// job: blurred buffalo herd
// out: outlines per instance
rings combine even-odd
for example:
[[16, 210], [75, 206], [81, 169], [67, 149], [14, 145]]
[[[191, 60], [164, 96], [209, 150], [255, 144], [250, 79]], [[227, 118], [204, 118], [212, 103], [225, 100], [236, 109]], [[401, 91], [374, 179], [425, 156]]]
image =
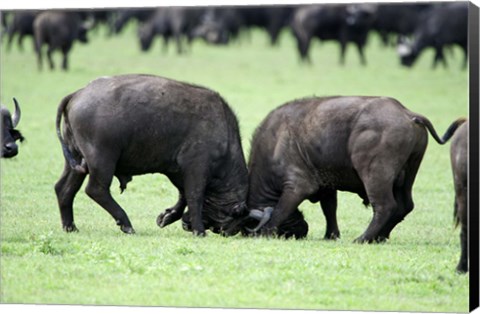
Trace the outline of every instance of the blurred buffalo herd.
[[95, 10], [1, 11], [2, 26], [1, 36], [9, 51], [16, 36], [19, 48], [23, 50], [23, 40], [25, 36], [33, 38], [34, 46], [38, 61], [38, 66], [41, 70], [45, 45], [47, 59], [51, 70], [55, 67], [51, 57], [53, 51], [60, 51], [63, 55], [62, 69], [68, 70], [68, 54], [75, 41], [88, 42], [88, 33], [93, 31], [101, 25], [106, 25], [108, 37], [120, 35], [127, 24], [133, 21], [137, 23], [137, 34], [139, 46], [142, 51], [149, 51], [155, 38], [163, 38], [163, 47], [167, 48], [170, 41], [174, 41], [177, 53], [181, 54], [191, 50], [190, 45], [195, 40], [203, 40], [212, 45], [227, 45], [248, 36], [250, 28], [259, 28], [265, 30], [272, 46], [279, 45], [279, 32], [288, 28], [295, 39], [300, 59], [308, 64], [312, 62], [309, 52], [312, 39], [336, 41], [340, 47], [339, 64], [345, 64], [345, 53], [349, 42], [357, 47], [362, 65], [367, 65], [367, 57], [364, 51], [370, 31], [378, 33], [385, 47], [396, 49], [401, 65], [412, 67], [420, 54], [427, 48], [433, 48], [435, 52], [432, 67], [436, 67], [440, 63], [446, 67], [448, 58], [454, 45], [461, 47], [464, 53], [463, 68], [467, 66], [468, 2], [430, 2], [428, 3], [390, 3], [321, 4], [307, 5], [175, 7]]

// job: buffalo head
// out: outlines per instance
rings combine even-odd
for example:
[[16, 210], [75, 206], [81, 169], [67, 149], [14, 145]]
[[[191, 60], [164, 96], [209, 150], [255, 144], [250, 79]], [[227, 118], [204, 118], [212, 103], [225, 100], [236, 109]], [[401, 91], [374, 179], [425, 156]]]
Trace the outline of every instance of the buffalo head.
[[413, 42], [409, 39], [404, 37], [400, 37], [398, 42], [397, 51], [398, 54], [400, 58], [401, 62], [402, 65], [408, 67], [412, 67], [418, 55], [418, 53], [415, 48]]
[[192, 33], [194, 38], [203, 38], [207, 43], [217, 45], [223, 45], [227, 44], [229, 40], [228, 35], [226, 31], [221, 24], [215, 21], [205, 21], [204, 23], [198, 26], [194, 29]]
[[14, 97], [13, 99], [15, 106], [15, 110], [12, 116], [6, 107], [1, 107], [2, 135], [2, 158], [10, 158], [16, 156], [18, 153], [18, 147], [16, 143], [17, 140], [23, 141], [24, 139], [21, 133], [17, 130], [14, 129], [18, 124], [21, 114], [20, 107], [16, 99]]

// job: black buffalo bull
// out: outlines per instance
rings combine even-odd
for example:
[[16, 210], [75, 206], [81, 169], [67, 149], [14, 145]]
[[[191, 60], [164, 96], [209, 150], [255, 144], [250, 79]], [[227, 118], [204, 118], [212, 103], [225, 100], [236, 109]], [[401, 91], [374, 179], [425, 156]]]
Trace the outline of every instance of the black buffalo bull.
[[16, 156], [18, 153], [18, 147], [16, 143], [17, 140], [23, 141], [24, 139], [21, 133], [14, 128], [18, 125], [21, 115], [20, 106], [15, 98], [13, 98], [15, 109], [13, 114], [10, 113], [8, 109], [4, 107], [0, 107], [1, 116], [2, 138], [2, 147], [1, 158], [10, 158]]
[[388, 239], [392, 230], [414, 207], [412, 196], [413, 183], [427, 146], [428, 130], [436, 141], [443, 144], [451, 134], [446, 134], [443, 139], [439, 138], [428, 119], [410, 111], [394, 99], [379, 97], [329, 97], [297, 100], [284, 105], [271, 112], [260, 125], [254, 134], [249, 162], [249, 194], [247, 204], [249, 208], [268, 209], [272, 217], [252, 230], [266, 235], [275, 234], [300, 238], [306, 236], [309, 228], [298, 207], [305, 198], [313, 202], [320, 202], [327, 224], [325, 238], [334, 239], [340, 236], [336, 215], [338, 190], [356, 193], [362, 198], [365, 205], [371, 204], [374, 212], [373, 219], [364, 233], [355, 240], [359, 242], [378, 242]]
[[450, 153], [452, 170], [453, 174], [455, 195], [454, 208], [454, 216], [457, 224], [461, 225], [460, 239], [461, 247], [461, 256], [457, 267], [457, 271], [463, 273], [468, 271], [468, 120], [458, 128], [452, 138], [451, 148]]
[[[180, 193], [178, 203], [158, 216], [157, 223], [162, 227], [183, 218], [184, 228], [198, 235], [204, 235], [206, 228], [227, 235], [239, 233], [241, 224], [248, 215], [246, 205], [248, 174], [241, 144], [237, 119], [225, 101], [216, 93], [208, 89], [155, 76], [141, 75], [124, 75], [96, 80], [74, 93], [65, 97], [60, 104], [57, 115], [57, 131], [66, 161], [62, 176], [55, 186], [64, 231], [75, 231], [72, 204], [75, 196], [87, 175], [89, 175], [86, 193], [101, 206], [111, 214], [124, 233], [135, 232], [127, 215], [111, 196], [109, 189], [114, 175], [119, 179], [121, 190], [125, 189], [132, 176], [150, 173], [161, 173], [166, 175]], [[61, 129], [62, 117], [64, 121], [63, 136]], [[188, 212], [183, 213], [187, 205]]]

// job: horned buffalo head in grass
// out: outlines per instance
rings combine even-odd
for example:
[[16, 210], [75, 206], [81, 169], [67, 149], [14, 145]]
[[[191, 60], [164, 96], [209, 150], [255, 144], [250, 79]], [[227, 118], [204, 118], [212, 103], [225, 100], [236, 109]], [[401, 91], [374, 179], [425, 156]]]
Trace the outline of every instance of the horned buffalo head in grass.
[[22, 141], [25, 139], [19, 131], [15, 129], [18, 124], [20, 120], [21, 114], [20, 106], [15, 98], [13, 98], [14, 103], [15, 107], [13, 114], [6, 108], [2, 106], [0, 109], [1, 114], [2, 132], [2, 149], [1, 158], [12, 158], [18, 154], [18, 147], [16, 143], [18, 140]]

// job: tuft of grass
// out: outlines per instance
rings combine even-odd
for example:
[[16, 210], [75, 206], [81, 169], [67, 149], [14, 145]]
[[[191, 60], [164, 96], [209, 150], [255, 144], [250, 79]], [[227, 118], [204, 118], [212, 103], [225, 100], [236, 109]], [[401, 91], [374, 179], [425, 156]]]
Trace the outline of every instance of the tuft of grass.
[[366, 51], [368, 66], [362, 67], [354, 49], [347, 50], [347, 66], [338, 66], [338, 45], [314, 42], [311, 49], [312, 67], [300, 63], [291, 34], [286, 31], [282, 33], [279, 47], [268, 47], [266, 33], [254, 30], [250, 39], [224, 47], [214, 47], [195, 41], [189, 54], [178, 56], [172, 46], [163, 54], [157, 41], [149, 53], [140, 53], [134, 25], [130, 25], [121, 36], [106, 38], [102, 32], [92, 35], [89, 45], [75, 44], [70, 57], [71, 71], [37, 71], [33, 50], [7, 52], [3, 46], [1, 52], [1, 102], [12, 109], [11, 97], [17, 97], [23, 110], [19, 128], [27, 139], [20, 147], [20, 153], [14, 160], [1, 160], [0, 263], [1, 282], [0, 303], [90, 304], [210, 307], [463, 312], [468, 310], [468, 276], [459, 276], [454, 272], [459, 255], [459, 231], [453, 228], [453, 187], [447, 147], [430, 142], [414, 186], [415, 210], [395, 228], [388, 243], [380, 245], [358, 245], [351, 242], [364, 231], [372, 216], [372, 208], [365, 208], [357, 196], [349, 193], [339, 193], [338, 218], [342, 238], [333, 242], [323, 240], [325, 220], [318, 204], [302, 203], [300, 207], [310, 226], [309, 236], [302, 241], [236, 237], [226, 238], [209, 233], [206, 238], [198, 239], [182, 230], [180, 222], [159, 230], [155, 222], [157, 215], [177, 201], [177, 191], [163, 175], [136, 176], [122, 195], [115, 180], [112, 185], [112, 195], [127, 212], [137, 232], [133, 237], [122, 234], [111, 217], [80, 190], [74, 202], [75, 221], [81, 232], [69, 234], [63, 233], [53, 186], [60, 176], [64, 162], [54, 125], [57, 106], [62, 98], [100, 76], [130, 73], [150, 73], [206, 86], [219, 92], [236, 112], [240, 124], [245, 155], [249, 154], [251, 137], [255, 128], [271, 109], [293, 99], [315, 95], [378, 95], [395, 97], [408, 108], [429, 118], [439, 133], [443, 133], [453, 120], [468, 113], [468, 72], [461, 69], [462, 55], [455, 49], [449, 68], [430, 69], [433, 51], [425, 52], [413, 69], [401, 68], [394, 49], [382, 47], [377, 36], [372, 33]]

